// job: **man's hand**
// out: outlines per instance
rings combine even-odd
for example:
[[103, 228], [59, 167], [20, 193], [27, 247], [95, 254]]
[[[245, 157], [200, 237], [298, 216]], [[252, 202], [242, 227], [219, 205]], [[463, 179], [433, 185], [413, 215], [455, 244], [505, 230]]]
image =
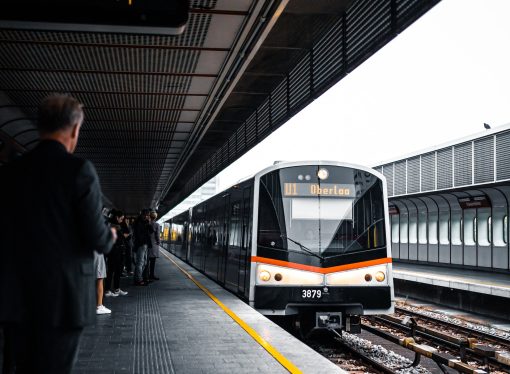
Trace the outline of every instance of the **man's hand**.
[[115, 228], [111, 227], [110, 229], [113, 237], [113, 242], [115, 243], [117, 239], [117, 230]]

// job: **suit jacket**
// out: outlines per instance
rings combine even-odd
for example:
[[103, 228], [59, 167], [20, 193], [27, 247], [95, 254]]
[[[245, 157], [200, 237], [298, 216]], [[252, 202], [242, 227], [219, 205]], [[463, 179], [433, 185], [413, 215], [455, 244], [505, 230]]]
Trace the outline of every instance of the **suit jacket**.
[[93, 250], [106, 254], [112, 247], [112, 235], [101, 214], [101, 191], [96, 171], [91, 163], [68, 153], [63, 145], [55, 141], [42, 141], [38, 146], [18, 159], [0, 168], [0, 200], [2, 208], [0, 214], [2, 232], [0, 236], [0, 321], [36, 322], [46, 326], [81, 327], [95, 322], [96, 290], [96, 271], [93, 265]]

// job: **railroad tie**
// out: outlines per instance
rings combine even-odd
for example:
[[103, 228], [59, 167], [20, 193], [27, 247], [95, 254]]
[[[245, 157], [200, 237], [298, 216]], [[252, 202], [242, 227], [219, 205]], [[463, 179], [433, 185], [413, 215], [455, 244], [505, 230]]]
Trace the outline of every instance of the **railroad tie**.
[[502, 351], [496, 351], [495, 353], [495, 357], [498, 362], [505, 364], [510, 366], [510, 355], [508, 352]]

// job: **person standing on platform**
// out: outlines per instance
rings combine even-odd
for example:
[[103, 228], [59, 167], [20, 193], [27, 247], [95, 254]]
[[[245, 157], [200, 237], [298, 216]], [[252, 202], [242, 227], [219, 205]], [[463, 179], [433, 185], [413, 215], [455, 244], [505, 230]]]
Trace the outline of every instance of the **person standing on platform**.
[[159, 280], [159, 278], [155, 276], [155, 267], [156, 259], [159, 258], [160, 233], [160, 225], [156, 221], [157, 217], [157, 213], [153, 210], [150, 215], [151, 222], [154, 232], [151, 236], [151, 246], [148, 251], [149, 263], [149, 272], [148, 277], [149, 281], [154, 280]]
[[66, 95], [53, 95], [43, 100], [38, 111], [38, 128], [41, 142], [18, 159], [0, 168], [0, 228], [0, 322], [4, 327], [6, 344], [14, 348], [15, 373], [71, 373], [78, 351], [80, 338], [84, 326], [95, 323], [96, 315], [96, 273], [94, 267], [94, 251], [108, 253], [116, 239], [115, 232], [105, 225], [101, 212], [101, 190], [97, 174], [91, 162], [72, 155], [77, 145], [80, 130], [84, 117], [82, 106], [76, 99]]
[[104, 280], [107, 276], [106, 265], [104, 255], [94, 252], [94, 265], [96, 273], [96, 314], [98, 315], [107, 314], [111, 314], [111, 310], [107, 308], [103, 305], [104, 287]]
[[[126, 248], [126, 239], [129, 234], [128, 232], [123, 231], [122, 226], [124, 219], [124, 215], [122, 211], [117, 210], [113, 210], [111, 220], [110, 222], [112, 227], [116, 229], [117, 233], [117, 240], [113, 247], [112, 251], [107, 255], [107, 273], [105, 287], [105, 296], [109, 297], [123, 296], [129, 293], [120, 289], [120, 280], [123, 268], [123, 259]], [[113, 289], [112, 286], [112, 281], [113, 283]]]
[[133, 266], [133, 260], [132, 256], [133, 248], [133, 235], [132, 230], [131, 223], [130, 219], [126, 217], [121, 225], [123, 232], [129, 234], [125, 237], [126, 239], [126, 247], [124, 257], [124, 263], [126, 273], [126, 277], [134, 274], [132, 270]]
[[143, 209], [135, 221], [133, 226], [135, 257], [135, 263], [134, 284], [140, 286], [147, 285], [147, 281], [143, 279], [143, 273], [147, 263], [147, 253], [148, 249], [151, 244], [151, 235], [153, 234], [154, 230], [150, 221], [150, 211], [147, 209]]

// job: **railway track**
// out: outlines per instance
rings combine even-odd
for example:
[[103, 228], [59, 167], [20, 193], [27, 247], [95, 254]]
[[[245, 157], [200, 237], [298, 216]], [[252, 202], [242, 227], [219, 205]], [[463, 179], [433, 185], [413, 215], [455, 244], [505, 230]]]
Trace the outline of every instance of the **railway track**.
[[[392, 350], [383, 342], [375, 343], [371, 338], [379, 339], [373, 335], [363, 338], [359, 336], [333, 330], [327, 331], [324, 330], [317, 334], [312, 334], [311, 338], [305, 339], [308, 345], [329, 359], [345, 371], [358, 374], [365, 373], [376, 373], [393, 374], [400, 373], [429, 374], [432, 372], [423, 367], [412, 367], [412, 359], [404, 357]], [[405, 351], [409, 357], [408, 351], [403, 348], [399, 349]]]
[[[455, 372], [474, 374], [491, 373], [495, 374], [510, 373], [510, 339], [500, 335], [483, 331], [476, 327], [468, 327], [401, 308], [397, 308], [397, 316], [384, 316], [364, 317], [362, 326], [363, 330], [384, 339], [380, 346], [390, 348], [384, 341], [391, 342], [414, 352], [414, 363], [406, 362], [403, 356], [402, 363], [398, 364], [393, 363], [389, 364], [387, 358], [374, 357], [362, 349], [357, 349], [361, 344], [356, 343], [352, 344], [352, 340], [360, 339], [350, 334], [342, 334], [334, 330], [330, 331], [335, 340], [339, 352], [349, 352], [359, 364], [355, 364], [354, 367], [364, 365], [370, 368], [371, 372], [380, 373], [402, 373], [404, 368], [411, 367], [412, 372], [419, 372], [421, 358], [426, 357], [432, 359], [444, 373]], [[366, 370], [358, 371], [349, 369], [339, 364], [340, 360], [335, 361], [345, 370], [357, 372], [369, 372]], [[431, 365], [435, 367], [429, 360], [429, 370]]]
[[[429, 357], [441, 365], [448, 366], [465, 373], [475, 373], [477, 369], [487, 372], [493, 372], [510, 373], [510, 356], [507, 345], [503, 346], [500, 342], [497, 346], [491, 346], [488, 340], [481, 340], [465, 333], [461, 334], [456, 330], [451, 330], [456, 327], [444, 321], [430, 318], [427, 326], [424, 326], [408, 315], [402, 319], [390, 316], [365, 317], [363, 327], [367, 331], [410, 349], [416, 353], [415, 362], [419, 362], [421, 356]], [[486, 339], [494, 338], [490, 333]], [[477, 336], [484, 336], [483, 333]]]
[[395, 311], [397, 316], [401, 315], [414, 317], [424, 321], [434, 323], [441, 323], [460, 334], [467, 334], [471, 337], [494, 344], [500, 345], [510, 351], [510, 334], [504, 334], [509, 336], [499, 335], [495, 333], [490, 333], [483, 331], [478, 328], [470, 327], [466, 325], [451, 322], [448, 320], [437, 318], [404, 308], [399, 307], [395, 307]]

